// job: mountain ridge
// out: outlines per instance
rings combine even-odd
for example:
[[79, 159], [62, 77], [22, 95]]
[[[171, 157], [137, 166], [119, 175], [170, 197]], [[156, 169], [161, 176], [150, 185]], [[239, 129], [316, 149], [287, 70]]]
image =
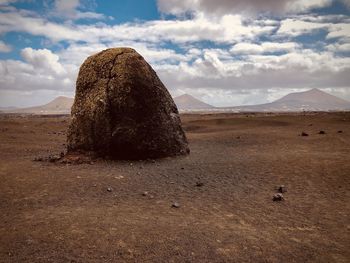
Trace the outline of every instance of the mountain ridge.
[[203, 110], [214, 109], [215, 107], [200, 100], [188, 94], [184, 94], [174, 98], [174, 101], [177, 106], [179, 110]]
[[[174, 98], [174, 101], [180, 111], [223, 111], [246, 112], [287, 112], [316, 111], [339, 111], [350, 110], [350, 102], [325, 92], [318, 89], [313, 89], [301, 92], [289, 93], [281, 98], [269, 103], [254, 105], [250, 105], [227, 107], [215, 107], [200, 100], [188, 94], [181, 95]], [[69, 114], [75, 98], [60, 96], [44, 105], [26, 108], [15, 108], [1, 109], [0, 112], [15, 113], [44, 114]]]
[[246, 111], [269, 112], [283, 112], [318, 111], [337, 111], [350, 110], [350, 102], [315, 88], [313, 89], [301, 92], [290, 93], [286, 95], [281, 98], [269, 103], [260, 104], [256, 105], [250, 105], [230, 107], [223, 107], [220, 109], [229, 109], [239, 111]]

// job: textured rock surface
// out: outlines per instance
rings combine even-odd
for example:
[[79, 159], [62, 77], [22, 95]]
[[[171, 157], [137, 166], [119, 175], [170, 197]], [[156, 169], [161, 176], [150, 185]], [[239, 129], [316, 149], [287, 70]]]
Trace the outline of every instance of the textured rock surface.
[[105, 50], [88, 58], [81, 66], [76, 85], [76, 95], [72, 110], [72, 120], [68, 133], [68, 152], [81, 151], [91, 151], [101, 156], [109, 156], [116, 159], [137, 159], [154, 158], [187, 154], [189, 150], [187, 140], [183, 131], [177, 108], [169, 93], [149, 64], [135, 50], [128, 48], [114, 48]]

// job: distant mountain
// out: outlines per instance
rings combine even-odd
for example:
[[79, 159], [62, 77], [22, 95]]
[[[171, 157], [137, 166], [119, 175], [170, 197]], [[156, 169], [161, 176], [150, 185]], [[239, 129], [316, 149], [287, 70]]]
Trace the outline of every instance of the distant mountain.
[[337, 97], [322, 91], [318, 89], [313, 89], [303, 92], [291, 93], [273, 102], [264, 104], [232, 107], [230, 107], [231, 110], [240, 111], [275, 112], [296, 111], [294, 112], [303, 111], [337, 111], [350, 110], [350, 102]]
[[15, 107], [0, 107], [0, 112], [5, 112], [12, 111], [18, 109]]
[[214, 109], [215, 107], [203, 102], [188, 94], [185, 94], [174, 98], [174, 102], [175, 102], [179, 110], [205, 110]]
[[[232, 107], [222, 107], [220, 108], [212, 106], [197, 99], [190, 95], [186, 94], [173, 98], [179, 110], [184, 111], [219, 111], [226, 112], [224, 111], [245, 112], [288, 112], [311, 111], [337, 111], [350, 110], [350, 102], [337, 97], [317, 89], [313, 89], [308, 91], [289, 94], [273, 102], [264, 104]], [[45, 105], [21, 109], [12, 107], [0, 108], [0, 112], [11, 113], [51, 114], [70, 114], [74, 99], [66, 97], [60, 96]]]
[[18, 113], [22, 113], [43, 114], [70, 114], [72, 105], [73, 105], [74, 100], [75, 99], [67, 97], [61, 96], [56, 98], [52, 101], [44, 105], [40, 106], [19, 109], [13, 110], [10, 112]]

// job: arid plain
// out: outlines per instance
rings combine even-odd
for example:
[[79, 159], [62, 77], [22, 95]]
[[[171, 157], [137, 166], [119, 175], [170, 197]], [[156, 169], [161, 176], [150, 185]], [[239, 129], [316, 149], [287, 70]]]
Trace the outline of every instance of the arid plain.
[[[140, 161], [120, 161], [94, 160], [90, 163], [72, 164], [32, 161], [36, 158], [57, 154], [65, 150], [66, 131], [71, 118], [67, 116], [40, 116], [0, 115], [0, 262], [350, 262], [350, 221], [349, 217], [350, 185], [350, 113], [308, 113], [304, 114], [236, 114], [182, 115], [182, 122], [190, 144], [191, 154], [185, 157]], [[285, 201], [273, 202], [272, 198], [278, 185], [286, 185]], [[310, 136], [299, 136], [304, 131]], [[172, 207], [175, 201], [179, 208]]]

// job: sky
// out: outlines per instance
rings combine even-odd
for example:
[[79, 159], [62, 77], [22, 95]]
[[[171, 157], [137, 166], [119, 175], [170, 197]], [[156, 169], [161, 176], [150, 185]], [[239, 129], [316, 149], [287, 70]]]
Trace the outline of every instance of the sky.
[[292, 92], [304, 91], [315, 87], [350, 101], [350, 0], [129, 0], [103, 1], [99, 0], [0, 0], [0, 107], [16, 106], [23, 107], [44, 104], [60, 95], [73, 97], [75, 92], [75, 83], [80, 66], [88, 56], [111, 47], [133, 47], [150, 63], [172, 95], [176, 96], [187, 93], [215, 106], [229, 106], [255, 104], [270, 102]]

